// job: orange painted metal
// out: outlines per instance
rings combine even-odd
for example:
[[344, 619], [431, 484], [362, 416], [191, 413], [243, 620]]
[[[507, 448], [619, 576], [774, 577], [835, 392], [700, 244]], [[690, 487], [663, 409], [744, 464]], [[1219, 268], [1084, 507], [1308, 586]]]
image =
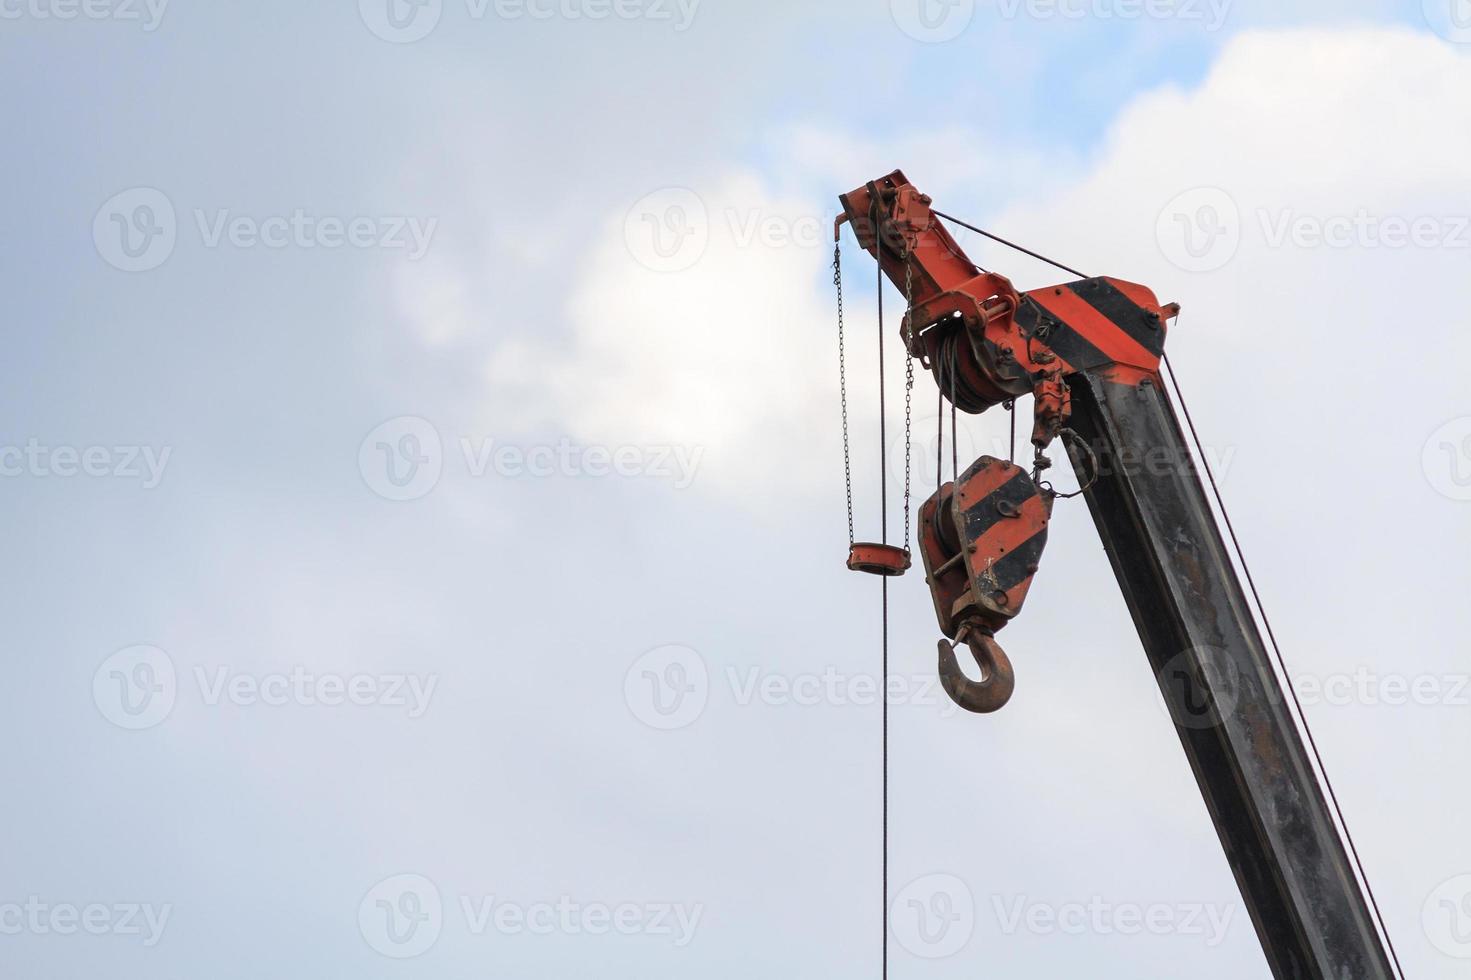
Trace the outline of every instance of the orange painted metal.
[[887, 576], [896, 576], [901, 575], [912, 565], [909, 551], [897, 546], [877, 543], [855, 543], [850, 546], [847, 567], [852, 570]]
[[1163, 305], [1147, 286], [1100, 277], [1020, 293], [1006, 277], [976, 267], [932, 210], [930, 201], [898, 170], [839, 197], [844, 211], [837, 224], [850, 223], [859, 244], [875, 256], [887, 277], [898, 287], [910, 290], [911, 308], [900, 328], [907, 349], [934, 373], [941, 390], [962, 410], [973, 413], [1025, 394], [1037, 394], [1033, 445], [1046, 447], [1066, 423], [1070, 407], [1064, 379], [1087, 369], [1118, 383], [1135, 384], [1158, 375], [1167, 321], [1179, 312], [1177, 305]]

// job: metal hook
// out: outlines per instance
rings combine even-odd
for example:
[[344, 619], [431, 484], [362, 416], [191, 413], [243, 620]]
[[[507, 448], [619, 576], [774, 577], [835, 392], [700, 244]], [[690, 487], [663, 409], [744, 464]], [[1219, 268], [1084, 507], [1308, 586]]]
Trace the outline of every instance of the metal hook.
[[[974, 624], [967, 624], [960, 629], [954, 642], [942, 638], [938, 645], [939, 658], [938, 670], [941, 683], [947, 693], [958, 706], [972, 712], [987, 713], [996, 711], [1009, 701], [1015, 686], [1014, 672], [1008, 657], [996, 641], [991, 631]], [[981, 681], [972, 680], [960, 670], [954, 648], [964, 641], [985, 676]]]

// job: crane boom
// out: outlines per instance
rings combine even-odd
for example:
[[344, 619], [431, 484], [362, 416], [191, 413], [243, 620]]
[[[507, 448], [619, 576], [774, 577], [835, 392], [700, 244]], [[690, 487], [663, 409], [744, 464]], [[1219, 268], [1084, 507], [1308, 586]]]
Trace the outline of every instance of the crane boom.
[[1022, 485], [1005, 462], [984, 457], [922, 506], [919, 542], [942, 630], [952, 641], [966, 641], [988, 675], [979, 683], [959, 676], [942, 640], [940, 672], [962, 707], [995, 711], [1011, 694], [1012, 668], [992, 637], [1018, 612], [1038, 565], [1054, 491], [1041, 479], [1047, 446], [1061, 435], [1110, 562], [1274, 976], [1282, 980], [1393, 980], [1390, 961], [1344, 843], [1222, 537], [1159, 370], [1168, 322], [1179, 311], [1142, 286], [1113, 279], [1087, 278], [1025, 293], [970, 261], [903, 173], [896, 171], [842, 196], [844, 220], [910, 302], [901, 333], [909, 352], [933, 372], [942, 393], [964, 412], [976, 413], [1023, 394], [1034, 394], [1036, 463], [1030, 488]]

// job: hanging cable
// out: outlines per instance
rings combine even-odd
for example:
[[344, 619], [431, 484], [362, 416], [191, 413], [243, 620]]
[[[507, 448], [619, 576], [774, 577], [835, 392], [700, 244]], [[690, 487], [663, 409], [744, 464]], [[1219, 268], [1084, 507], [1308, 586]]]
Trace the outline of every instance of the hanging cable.
[[837, 324], [840, 390], [845, 487], [847, 507], [848, 541], [851, 550], [855, 540], [853, 499], [846, 382], [843, 297], [840, 242], [835, 242], [832, 265], [833, 279], [837, 297]]
[[999, 243], [1068, 272], [1083, 279], [1090, 278], [1083, 273], [1064, 265], [1049, 258], [954, 217], [939, 211], [935, 210], [933, 214]]
[[[881, 975], [884, 980], [888, 977], [889, 897], [889, 718], [887, 689], [889, 669], [889, 648], [888, 575], [881, 576], [882, 606], [881, 651], [882, 786], [882, 841], [881, 886], [883, 904], [882, 921]], [[881, 491], [881, 541], [887, 545], [887, 493], [886, 426], [884, 371], [883, 272], [881, 257], [882, 244], [876, 240], [875, 249], [877, 272], [877, 304], [879, 371], [879, 408]]]
[[1397, 973], [1402, 979], [1405, 975], [1378, 902], [1311, 729], [1304, 708], [1292, 682], [1287, 666], [1223, 499], [1221, 492], [1180, 386], [1177, 375], [1167, 355], [1163, 355], [1163, 362], [1213, 493], [1258, 612], [1261, 618], [1286, 688], [1291, 696], [1305, 736], [1375, 916], [1377, 929], [1383, 937]]

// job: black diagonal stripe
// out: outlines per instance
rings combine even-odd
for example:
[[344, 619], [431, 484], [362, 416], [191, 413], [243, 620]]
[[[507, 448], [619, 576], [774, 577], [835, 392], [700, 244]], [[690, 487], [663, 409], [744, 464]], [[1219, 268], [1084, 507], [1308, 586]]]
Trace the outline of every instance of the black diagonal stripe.
[[1009, 591], [1029, 578], [1038, 564], [1047, 540], [1047, 531], [1045, 527], [1036, 534], [1010, 553], [996, 560], [991, 567], [998, 587], [1004, 591]]
[[963, 512], [962, 517], [965, 540], [975, 542], [999, 521], [1010, 519], [1003, 516], [997, 506], [1002, 501], [1008, 502], [1019, 510], [1026, 501], [1037, 495], [1036, 486], [1026, 472], [1019, 470], [1014, 476]]
[[1093, 278], [1070, 284], [1070, 288], [1084, 300], [1152, 354], [1159, 355], [1163, 352], [1164, 332], [1158, 321], [1151, 320], [1146, 311], [1116, 287], [1102, 278]]
[[1062, 358], [1075, 370], [1080, 371], [1111, 362], [1110, 358], [1069, 325], [1043, 309], [1036, 301], [1028, 297], [1014, 317], [1025, 335], [1037, 335], [1037, 347], [1046, 347]]

